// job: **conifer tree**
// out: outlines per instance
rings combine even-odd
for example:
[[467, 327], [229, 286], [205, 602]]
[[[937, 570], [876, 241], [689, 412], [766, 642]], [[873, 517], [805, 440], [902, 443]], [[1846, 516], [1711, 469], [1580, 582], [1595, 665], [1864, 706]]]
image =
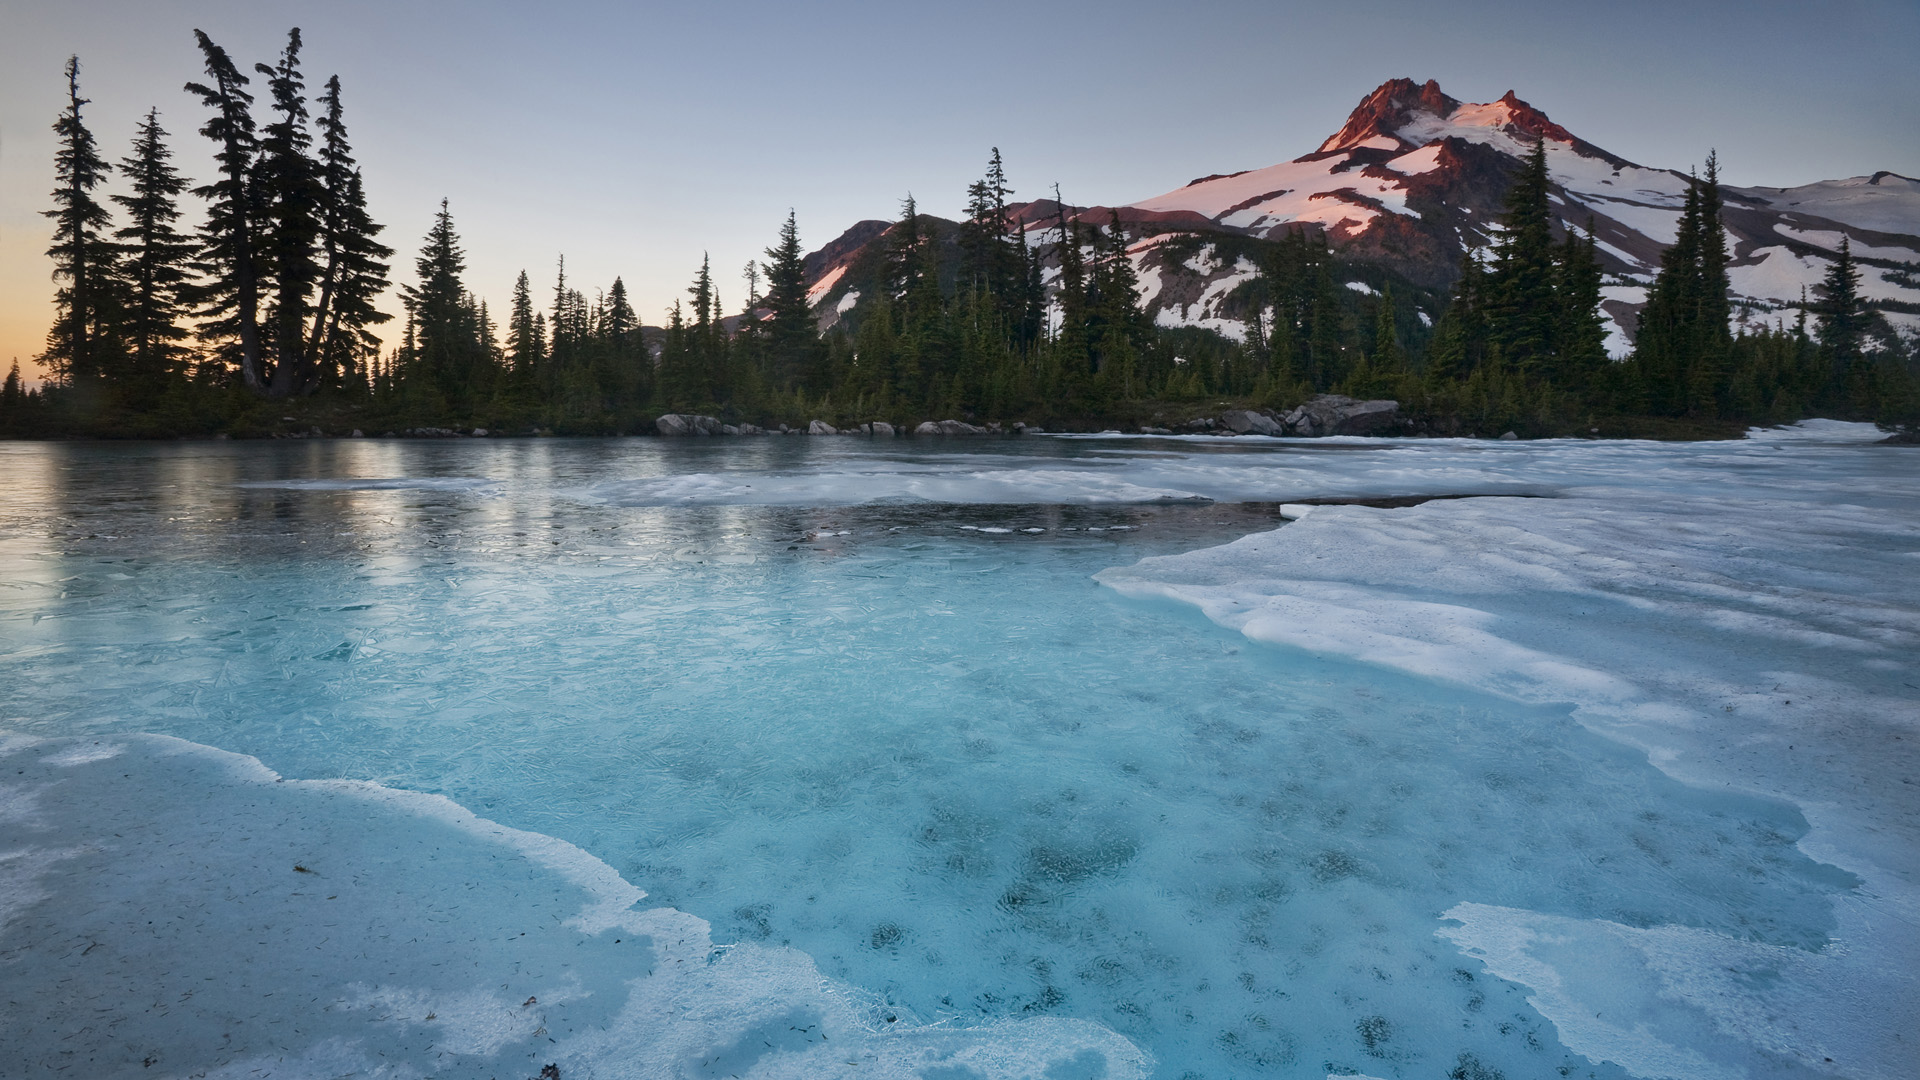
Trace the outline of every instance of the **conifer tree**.
[[188, 334], [178, 323], [184, 312], [181, 294], [188, 280], [195, 244], [173, 227], [180, 215], [177, 200], [188, 184], [170, 164], [172, 153], [164, 141], [166, 134], [157, 121], [157, 109], [151, 109], [138, 125], [132, 153], [120, 166], [131, 187], [131, 194], [111, 196], [127, 213], [129, 224], [115, 233], [122, 252], [120, 272], [125, 308], [122, 325], [136, 396], [145, 400], [158, 393], [168, 378], [178, 371], [183, 351], [179, 344]]
[[541, 363], [541, 344], [536, 337], [536, 314], [533, 310], [529, 278], [523, 269], [516, 280], [513, 290], [507, 330], [507, 352], [511, 369], [517, 378], [527, 379]]
[[774, 388], [788, 389], [811, 370], [820, 343], [807, 293], [804, 264], [794, 215], [791, 210], [781, 229], [778, 244], [765, 250], [768, 290], [763, 302], [770, 312], [767, 322], [769, 371]]
[[340, 83], [337, 75], [330, 77], [319, 100], [324, 109], [314, 123], [322, 138], [318, 155], [318, 176], [321, 189], [321, 226], [320, 283], [306, 350], [320, 380], [346, 381], [357, 369], [358, 360], [374, 347], [370, 327], [391, 318], [373, 307], [372, 301], [385, 289], [392, 250], [376, 240], [383, 227], [373, 222], [367, 211], [362, 176], [353, 158], [344, 123]]
[[1640, 316], [1635, 359], [1646, 407], [1656, 415], [1676, 415], [1684, 410], [1687, 375], [1697, 337], [1696, 319], [1701, 306], [1700, 260], [1703, 218], [1699, 184], [1690, 179], [1674, 242], [1662, 254], [1661, 265]]
[[1549, 195], [1550, 185], [1543, 139], [1538, 138], [1508, 195], [1502, 221], [1503, 229], [1496, 244], [1493, 270], [1487, 285], [1487, 310], [1493, 338], [1499, 342], [1506, 360], [1524, 374], [1550, 367], [1555, 349], [1557, 307], [1553, 293], [1554, 261]]
[[259, 213], [259, 260], [262, 279], [271, 278], [270, 326], [262, 343], [271, 360], [270, 393], [278, 398], [308, 392], [318, 383], [308, 351], [308, 322], [323, 267], [316, 257], [323, 230], [325, 187], [312, 154], [304, 76], [300, 67], [301, 33], [293, 28], [277, 65], [255, 64], [255, 70], [266, 82], [275, 119], [262, 130], [254, 182]]
[[249, 82], [226, 53], [202, 31], [194, 31], [211, 85], [191, 81], [185, 87], [214, 112], [199, 132], [215, 143], [220, 179], [194, 189], [194, 194], [208, 201], [208, 213], [200, 232], [200, 253], [195, 268], [205, 280], [192, 293], [204, 319], [199, 331], [201, 339], [215, 343], [219, 354], [238, 369], [245, 387], [256, 390], [264, 388], [259, 323], [260, 275], [256, 250], [256, 213], [252, 180], [258, 144], [250, 107], [254, 98], [244, 88]]
[[1565, 389], [1584, 394], [1594, 389], [1595, 380], [1608, 362], [1605, 346], [1606, 328], [1600, 305], [1602, 298], [1602, 275], [1597, 256], [1597, 242], [1590, 219], [1584, 239], [1570, 228], [1563, 243], [1556, 248], [1554, 292], [1558, 301], [1556, 359], [1552, 379]]
[[55, 159], [56, 187], [52, 194], [56, 208], [42, 213], [55, 221], [54, 243], [47, 251], [55, 262], [54, 277], [67, 283], [57, 291], [58, 314], [41, 358], [55, 374], [75, 385], [89, 385], [110, 374], [114, 366], [107, 327], [112, 305], [113, 246], [104, 233], [110, 222], [108, 211], [92, 194], [113, 168], [99, 155], [94, 137], [84, 124], [81, 107], [89, 102], [78, 93], [78, 56], [67, 60], [68, 104], [53, 126], [60, 143]]
[[1078, 219], [1069, 220], [1063, 198], [1055, 185], [1056, 218], [1056, 257], [1061, 269], [1057, 297], [1061, 315], [1059, 328], [1052, 338], [1054, 361], [1069, 394], [1075, 393], [1091, 369], [1087, 333], [1088, 314], [1087, 310], [1088, 284], [1083, 247], [1084, 241]]
[[1850, 249], [1850, 238], [1843, 234], [1840, 247], [1817, 289], [1817, 303], [1814, 310], [1820, 318], [1817, 339], [1834, 374], [1840, 374], [1861, 357], [1863, 339], [1866, 328], [1866, 311], [1859, 294], [1860, 275]]
[[1115, 210], [1110, 210], [1110, 221], [1105, 235], [1096, 275], [1095, 291], [1098, 307], [1094, 320], [1099, 334], [1094, 341], [1097, 370], [1107, 377], [1109, 391], [1132, 397], [1140, 347], [1144, 345], [1147, 327], [1139, 303], [1140, 292], [1137, 273], [1127, 252], [1127, 236]]
[[1397, 376], [1405, 372], [1406, 358], [1397, 327], [1395, 305], [1391, 284], [1382, 288], [1374, 329], [1373, 350], [1369, 365], [1376, 376]]
[[478, 314], [463, 284], [464, 254], [452, 221], [447, 200], [443, 200], [415, 264], [418, 284], [402, 289], [414, 341], [402, 379], [436, 395], [442, 405], [459, 411], [469, 406], [487, 371]]
[[[395, 252], [376, 238], [385, 227], [374, 222], [368, 213], [361, 172], [354, 170], [335, 209], [336, 223], [329, 233], [335, 249], [331, 258], [331, 295], [322, 312], [315, 312], [315, 329], [321, 344], [316, 354], [322, 376], [358, 386], [365, 382], [362, 360], [377, 355], [379, 342], [372, 328], [390, 320], [392, 315], [377, 309], [374, 302], [388, 289], [389, 259]], [[320, 330], [320, 315], [324, 314], [324, 330]]]

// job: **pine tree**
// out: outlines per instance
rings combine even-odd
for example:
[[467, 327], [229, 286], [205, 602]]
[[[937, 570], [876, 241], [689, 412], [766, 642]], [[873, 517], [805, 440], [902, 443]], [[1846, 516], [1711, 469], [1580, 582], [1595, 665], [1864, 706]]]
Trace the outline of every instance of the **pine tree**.
[[533, 309], [529, 278], [523, 269], [514, 284], [507, 330], [507, 353], [511, 369], [517, 379], [526, 380], [542, 363], [542, 343], [536, 339], [536, 314]]
[[819, 348], [819, 337], [807, 294], [804, 264], [794, 215], [791, 210], [781, 229], [778, 244], [765, 250], [768, 290], [763, 302], [770, 312], [767, 322], [769, 375], [775, 388], [788, 390], [812, 370]]
[[1859, 293], [1860, 274], [1850, 250], [1850, 238], [1843, 234], [1840, 247], [1817, 289], [1815, 312], [1820, 318], [1817, 339], [1834, 373], [1841, 374], [1862, 356], [1862, 341], [1866, 328], [1867, 314]]
[[151, 109], [138, 125], [132, 153], [120, 165], [133, 193], [111, 197], [126, 211], [130, 223], [115, 234], [122, 251], [120, 274], [125, 306], [123, 326], [136, 404], [148, 403], [179, 370], [184, 351], [179, 344], [188, 334], [178, 323], [185, 310], [181, 295], [187, 282], [196, 245], [173, 227], [180, 215], [176, 201], [188, 184], [169, 163], [172, 153], [164, 141], [166, 134], [157, 121], [157, 109]]
[[1555, 385], [1579, 394], [1589, 393], [1607, 364], [1605, 322], [1600, 306], [1602, 298], [1602, 275], [1597, 256], [1597, 242], [1590, 219], [1584, 239], [1571, 229], [1555, 253], [1555, 295], [1558, 301], [1556, 358], [1551, 377]]
[[256, 218], [252, 180], [258, 145], [250, 107], [254, 98], [244, 89], [248, 82], [225, 51], [198, 29], [195, 33], [212, 86], [192, 81], [185, 86], [215, 113], [199, 131], [216, 144], [220, 179], [194, 189], [193, 194], [208, 201], [208, 213], [200, 233], [199, 261], [194, 265], [205, 281], [192, 292], [204, 319], [199, 332], [203, 340], [214, 342], [221, 356], [239, 369], [244, 386], [256, 390], [264, 388], [259, 321], [260, 269], [256, 261]]
[[1720, 395], [1725, 388], [1732, 336], [1730, 329], [1730, 283], [1727, 270], [1729, 258], [1721, 216], [1722, 202], [1718, 180], [1717, 153], [1710, 152], [1700, 186], [1700, 227], [1698, 243], [1697, 294], [1687, 368], [1687, 413], [1708, 418], [1718, 416]]
[[357, 169], [351, 175], [335, 209], [336, 221], [329, 234], [333, 242], [331, 295], [324, 308], [325, 329], [319, 330], [320, 312], [315, 317], [321, 345], [316, 354], [322, 374], [344, 384], [361, 385], [366, 380], [360, 362], [378, 355], [379, 341], [372, 328], [390, 320], [392, 315], [375, 308], [376, 299], [388, 289], [389, 259], [395, 251], [376, 239], [385, 227], [374, 222], [367, 211], [362, 175]]
[[319, 100], [324, 110], [315, 123], [322, 137], [318, 158], [318, 177], [321, 190], [321, 243], [319, 295], [313, 312], [306, 351], [318, 381], [346, 382], [357, 378], [357, 362], [377, 346], [369, 328], [391, 317], [373, 308], [372, 301], [387, 287], [388, 262], [394, 251], [375, 239], [384, 227], [373, 222], [367, 211], [362, 176], [353, 158], [344, 123], [340, 83], [337, 75], [330, 77]]
[[1662, 266], [1648, 292], [1648, 300], [1641, 313], [1636, 343], [1635, 362], [1646, 407], [1656, 415], [1678, 415], [1686, 408], [1687, 372], [1694, 357], [1698, 313], [1701, 306], [1700, 258], [1703, 226], [1703, 209], [1699, 185], [1691, 177], [1674, 243], [1662, 253]]
[[415, 264], [419, 284], [402, 289], [415, 343], [403, 379], [438, 396], [438, 403], [459, 412], [467, 410], [486, 373], [476, 310], [461, 280], [465, 268], [463, 252], [451, 218], [447, 200], [443, 200]]
[[1503, 229], [1496, 244], [1493, 270], [1487, 283], [1487, 310], [1492, 337], [1500, 343], [1506, 360], [1523, 374], [1550, 367], [1555, 349], [1554, 259], [1549, 198], [1550, 185], [1543, 139], [1538, 139], [1508, 194], [1502, 221]]
[[1374, 329], [1373, 349], [1370, 366], [1376, 376], [1396, 377], [1405, 372], [1406, 356], [1397, 328], [1395, 304], [1391, 284], [1382, 288]]
[[323, 267], [315, 256], [322, 237], [326, 190], [311, 151], [312, 139], [300, 56], [302, 41], [299, 28], [293, 28], [277, 65], [255, 64], [255, 72], [265, 78], [275, 118], [261, 133], [254, 183], [259, 214], [259, 260], [262, 279], [271, 279], [272, 297], [263, 347], [271, 361], [270, 394], [280, 398], [310, 391], [318, 382], [307, 350], [308, 320]]
[[1124, 398], [1133, 396], [1139, 352], [1147, 336], [1147, 325], [1139, 305], [1140, 292], [1137, 273], [1128, 254], [1127, 236], [1115, 210], [1110, 210], [1110, 219], [1096, 270], [1094, 291], [1097, 303], [1094, 321], [1098, 335], [1093, 342], [1097, 372], [1106, 377], [1109, 392], [1119, 392]]
[[113, 168], [98, 153], [94, 137], [84, 124], [81, 109], [89, 100], [79, 96], [77, 56], [67, 60], [68, 104], [53, 126], [60, 145], [55, 160], [57, 186], [52, 194], [56, 208], [42, 213], [56, 222], [54, 243], [46, 252], [55, 262], [54, 277], [67, 283], [57, 292], [58, 315], [40, 359], [57, 375], [75, 386], [90, 385], [112, 373], [114, 365], [107, 325], [111, 313], [114, 248], [103, 232], [111, 222], [107, 209], [91, 194]]

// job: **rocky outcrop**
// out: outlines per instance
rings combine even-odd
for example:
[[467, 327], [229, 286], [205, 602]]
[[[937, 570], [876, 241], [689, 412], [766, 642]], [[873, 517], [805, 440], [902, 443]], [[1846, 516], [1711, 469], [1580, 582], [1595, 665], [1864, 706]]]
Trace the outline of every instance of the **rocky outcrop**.
[[1373, 400], [1363, 401], [1340, 395], [1321, 394], [1297, 407], [1281, 421], [1290, 434], [1301, 436], [1352, 435], [1376, 434], [1390, 429], [1398, 424], [1398, 402], [1390, 400]]
[[893, 438], [896, 434], [896, 430], [890, 423], [883, 421], [874, 421], [859, 425], [860, 432], [873, 437], [882, 438]]
[[924, 421], [914, 429], [914, 435], [977, 435], [990, 434], [989, 429], [951, 419], [937, 421]]
[[807, 435], [836, 435], [840, 432], [833, 426], [821, 420], [815, 419], [808, 424]]
[[1248, 410], [1230, 410], [1221, 414], [1219, 418], [1219, 424], [1240, 435], [1252, 434], [1277, 436], [1285, 433], [1281, 425], [1265, 413]]
[[655, 419], [655, 428], [658, 434], [671, 437], [692, 436], [696, 435], [707, 436], [723, 434], [725, 426], [716, 417], [687, 414], [665, 414]]

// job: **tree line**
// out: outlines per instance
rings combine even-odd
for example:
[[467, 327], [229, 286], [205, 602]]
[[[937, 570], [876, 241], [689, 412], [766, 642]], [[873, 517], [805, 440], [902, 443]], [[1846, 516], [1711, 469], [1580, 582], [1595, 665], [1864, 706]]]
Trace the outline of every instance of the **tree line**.
[[[1733, 333], [1716, 158], [1690, 186], [1677, 237], [1652, 284], [1632, 356], [1618, 363], [1607, 354], [1601, 275], [1593, 229], [1555, 231], [1544, 145], [1537, 142], [1513, 181], [1493, 247], [1466, 253], [1450, 296], [1336, 256], [1323, 232], [1301, 226], [1273, 240], [1201, 235], [1131, 239], [1115, 212], [1087, 221], [1059, 196], [1019, 208], [997, 148], [955, 223], [923, 215], [909, 196], [892, 226], [845, 271], [860, 300], [824, 334], [808, 296], [804, 250], [791, 212], [763, 258], [747, 263], [739, 305], [730, 312], [707, 260], [658, 328], [644, 326], [620, 277], [588, 297], [559, 264], [552, 288], [538, 290], [522, 270], [502, 323], [467, 285], [465, 251], [444, 199], [420, 245], [396, 346], [383, 353], [376, 332], [394, 251], [380, 242], [348, 138], [337, 76], [309, 101], [297, 28], [274, 63], [253, 65], [257, 84], [206, 34], [195, 31], [206, 77], [185, 87], [204, 109], [216, 176], [198, 187], [177, 172], [156, 108], [137, 125], [129, 156], [109, 165], [84, 122], [78, 59], [68, 60], [53, 199], [56, 317], [40, 359], [53, 376], [44, 392], [27, 393], [15, 369], [0, 388], [0, 434], [270, 434], [288, 411], [336, 430], [436, 427], [591, 434], [644, 432], [661, 412], [707, 412], [735, 422], [1017, 420], [1072, 427], [1176, 423], [1226, 402], [1282, 409], [1324, 391], [1400, 400], [1414, 430], [1436, 433], [1708, 434], [1820, 413], [1912, 426], [1917, 402], [1914, 356], [1860, 299], [1858, 271], [1844, 242], [1824, 282], [1788, 327]], [[1245, 340], [1152, 323], [1144, 313], [1131, 245], [1158, 243], [1175, 262], [1210, 247], [1259, 271], [1227, 298], [1224, 313], [1245, 321]], [[191, 192], [205, 207], [198, 229], [182, 231], [180, 197]], [[102, 200], [97, 193], [117, 167], [127, 189]]]

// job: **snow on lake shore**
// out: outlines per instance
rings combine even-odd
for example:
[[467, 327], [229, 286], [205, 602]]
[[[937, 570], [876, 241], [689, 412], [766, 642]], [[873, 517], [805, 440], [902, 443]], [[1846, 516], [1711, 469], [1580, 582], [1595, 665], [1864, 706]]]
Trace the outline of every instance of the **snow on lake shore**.
[[1917, 1053], [1909, 1023], [1920, 1011], [1920, 726], [1915, 660], [1920, 638], [1920, 459], [1897, 448], [1860, 445], [1880, 437], [1869, 426], [1817, 421], [1743, 443], [1664, 448], [1597, 484], [1566, 487], [1563, 499], [1438, 501], [1395, 511], [1343, 505], [1227, 545], [1108, 570], [1098, 580], [1126, 594], [1177, 599], [1255, 640], [1361, 660], [1530, 702], [1568, 702], [1587, 726], [1644, 750], [1660, 769], [1700, 788], [1738, 790], [1794, 803], [1813, 827], [1800, 849], [1862, 880], [1838, 902], [1835, 942], [1812, 954], [1679, 927], [1631, 927], [1463, 902], [1437, 931], [1503, 977], [1524, 984], [1570, 1048], [1646, 1077], [1772, 1075], [1783, 1059], [1825, 1075], [1905, 1077]]
[[929, 1068], [964, 1077], [1142, 1076], [1151, 1062], [1120, 1036], [1088, 1022], [1043, 1017], [969, 1029], [917, 1023], [911, 1015], [823, 975], [802, 952], [749, 942], [716, 949], [704, 921], [669, 908], [645, 908], [642, 893], [593, 856], [567, 843], [482, 820], [447, 799], [351, 781], [284, 781], [254, 759], [163, 736], [0, 740], [0, 928], [8, 943], [7, 1022], [0, 1026], [0, 1057], [9, 1075], [260, 1077], [534, 1076], [553, 1063], [564, 1077], [915, 1075]]
[[1720, 443], [1085, 438], [985, 440], [960, 448], [810, 439], [673, 446], [669, 440], [317, 443], [269, 448], [0, 446], [20, 484], [0, 492], [0, 627], [12, 679], [0, 691], [0, 758], [0, 1060], [34, 1075], [241, 1076], [637, 1076], [1289, 1076], [1904, 1077], [1920, 950], [1915, 645], [1920, 643], [1920, 459], [1865, 425], [1813, 422]]

